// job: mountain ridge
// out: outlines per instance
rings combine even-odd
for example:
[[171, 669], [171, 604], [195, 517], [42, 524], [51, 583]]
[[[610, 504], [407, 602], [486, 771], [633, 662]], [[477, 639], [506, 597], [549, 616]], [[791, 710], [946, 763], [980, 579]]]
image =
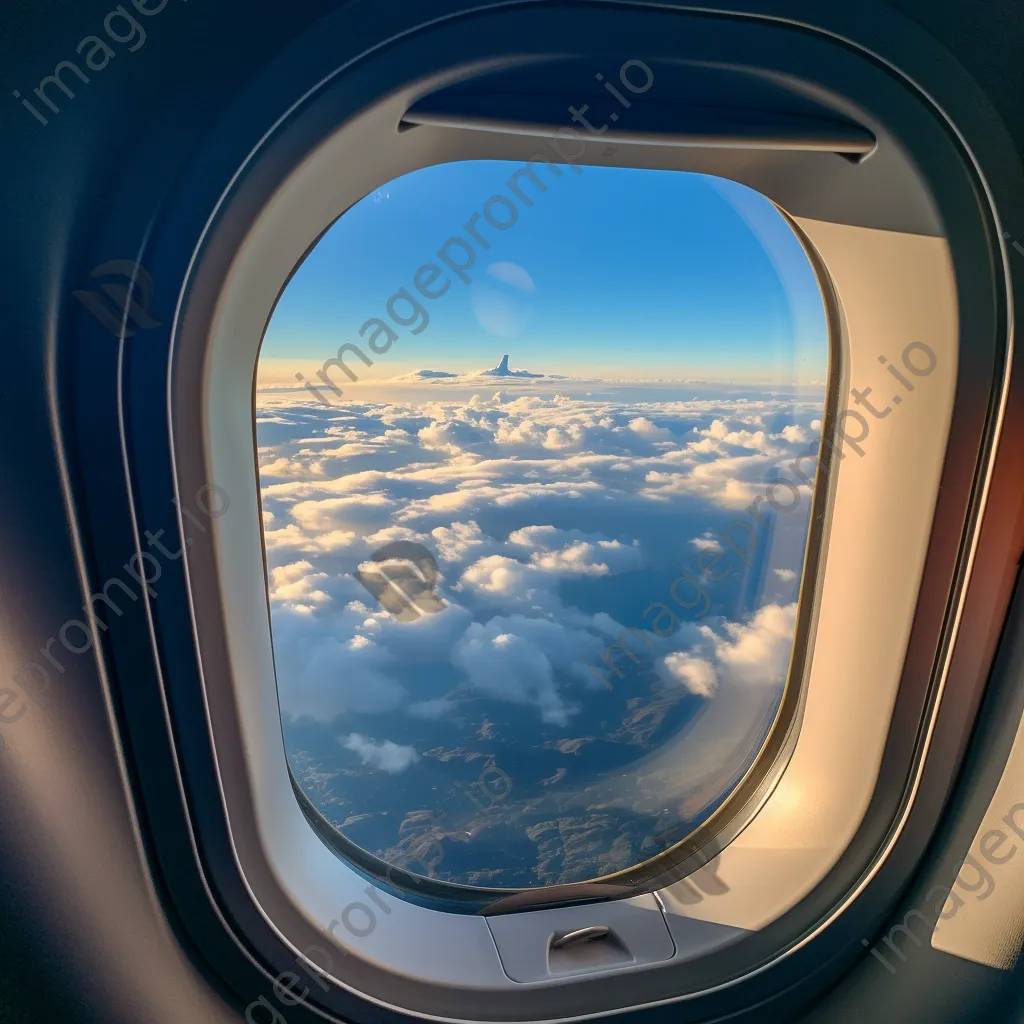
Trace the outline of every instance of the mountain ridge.
[[509, 368], [510, 355], [506, 353], [502, 355], [498, 365], [491, 368], [470, 371], [462, 374], [436, 369], [420, 369], [389, 379], [388, 383], [423, 382], [467, 383], [496, 380], [513, 382], [519, 380], [566, 380], [565, 375], [536, 373], [524, 369], [514, 370]]

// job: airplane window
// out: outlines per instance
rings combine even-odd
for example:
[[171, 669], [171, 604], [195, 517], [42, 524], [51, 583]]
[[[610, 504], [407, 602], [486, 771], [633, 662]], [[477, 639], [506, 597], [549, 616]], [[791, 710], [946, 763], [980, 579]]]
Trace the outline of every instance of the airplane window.
[[695, 173], [557, 165], [470, 161], [424, 168], [384, 184], [348, 210], [310, 251], [281, 294], [263, 341], [257, 374], [256, 431], [277, 681], [287, 755], [298, 789], [372, 871], [398, 868], [437, 884], [515, 891], [617, 876], [668, 852], [725, 809], [799, 687], [802, 652], [798, 608], [814, 582], [803, 566], [815, 544], [815, 469], [833, 367], [821, 290], [808, 256], [786, 217], [765, 197], [734, 182]]

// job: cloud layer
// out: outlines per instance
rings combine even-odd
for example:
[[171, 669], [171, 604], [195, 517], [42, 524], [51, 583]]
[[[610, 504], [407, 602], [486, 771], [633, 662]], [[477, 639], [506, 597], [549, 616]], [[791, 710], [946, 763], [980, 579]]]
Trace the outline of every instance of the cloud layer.
[[[278, 685], [290, 754], [303, 747], [306, 766], [315, 746], [320, 808], [338, 817], [364, 817], [382, 797], [374, 782], [346, 785], [345, 778], [398, 777], [438, 789], [441, 768], [543, 748], [534, 780], [526, 767], [514, 778], [516, 798], [502, 805], [505, 823], [521, 815], [563, 815], [601, 805], [605, 814], [648, 815], [663, 826], [714, 804], [752, 757], [775, 708], [788, 668], [811, 490], [802, 484], [800, 509], [776, 522], [757, 557], [730, 553], [722, 533], [818, 435], [822, 395], [761, 392], [680, 397], [680, 389], [601, 386], [597, 395], [564, 385], [567, 393], [422, 390], [399, 401], [360, 402], [328, 409], [294, 396], [261, 395], [257, 426]], [[381, 546], [401, 539], [423, 545], [437, 561], [444, 611], [400, 622], [352, 575]], [[672, 578], [718, 553], [736, 571], [708, 587], [710, 612], [698, 623], [668, 597]], [[682, 625], [661, 636], [643, 613], [654, 602], [667, 602]], [[640, 782], [627, 793], [608, 759], [622, 755]], [[674, 782], [662, 763], [670, 748], [688, 763]], [[585, 869], [545, 862], [555, 878]], [[388, 848], [374, 832], [378, 852]]]

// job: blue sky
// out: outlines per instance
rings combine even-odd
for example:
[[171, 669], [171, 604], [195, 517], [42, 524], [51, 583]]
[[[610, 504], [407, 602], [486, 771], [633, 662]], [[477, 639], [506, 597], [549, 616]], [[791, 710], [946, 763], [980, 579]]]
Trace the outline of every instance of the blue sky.
[[[545, 372], [650, 379], [659, 377], [789, 382], [824, 379], [827, 365], [826, 325], [819, 291], [804, 252], [781, 216], [767, 199], [734, 182], [681, 172], [585, 167], [579, 175], [564, 167], [560, 179], [543, 165], [537, 172], [548, 187], [542, 194], [526, 179], [521, 183], [534, 205], [517, 200], [517, 222], [501, 232], [479, 219], [476, 226], [492, 248], [477, 244], [470, 285], [444, 270], [452, 285], [435, 300], [417, 296], [429, 315], [429, 324], [418, 334], [396, 325], [399, 338], [364, 377], [381, 380], [419, 367], [459, 371], [492, 366], [507, 351], [513, 367]], [[311, 372], [346, 342], [360, 343], [358, 327], [373, 316], [388, 320], [385, 304], [403, 286], [417, 295], [412, 276], [423, 263], [440, 263], [435, 253], [455, 234], [471, 240], [463, 225], [496, 193], [515, 199], [506, 184], [519, 163], [474, 160], [425, 168], [386, 184], [356, 204], [333, 225], [294, 275], [274, 312], [261, 353], [261, 381], [267, 369]]]

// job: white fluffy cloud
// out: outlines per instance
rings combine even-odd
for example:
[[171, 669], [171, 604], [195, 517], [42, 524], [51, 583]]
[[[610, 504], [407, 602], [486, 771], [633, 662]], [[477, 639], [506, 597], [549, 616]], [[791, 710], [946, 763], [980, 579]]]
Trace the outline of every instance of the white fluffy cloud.
[[470, 558], [497, 552], [501, 546], [499, 542], [486, 536], [476, 522], [471, 520], [465, 523], [456, 521], [449, 526], [440, 526], [433, 529], [430, 534], [434, 539], [439, 557], [442, 561], [455, 563], [464, 562]]
[[397, 775], [419, 759], [419, 754], [410, 746], [400, 745], [388, 740], [377, 742], [358, 733], [352, 733], [345, 737], [338, 737], [343, 747], [358, 754], [363, 764], [375, 770]]
[[456, 587], [484, 604], [493, 605], [503, 609], [532, 609], [538, 611], [549, 611], [559, 605], [557, 597], [557, 581], [547, 572], [535, 565], [521, 562], [505, 555], [492, 555], [480, 559], [466, 569]]
[[706, 532], [698, 537], [691, 538], [689, 542], [691, 546], [699, 551], [723, 551], [721, 541], [709, 532]]
[[[395, 656], [368, 637], [355, 632], [354, 626], [349, 625], [349, 635], [339, 637], [323, 630], [323, 623], [308, 615], [296, 622], [296, 615], [281, 611], [274, 615], [275, 661], [281, 709], [295, 719], [305, 718], [327, 723], [344, 714], [374, 714], [397, 709], [407, 702], [407, 691], [388, 671], [395, 663]], [[339, 625], [345, 621], [340, 617], [335, 622]]]
[[627, 544], [598, 534], [587, 534], [577, 530], [562, 530], [550, 525], [524, 527], [509, 534], [508, 543], [529, 552], [530, 563], [549, 572], [560, 572], [570, 575], [605, 575], [639, 569], [643, 563], [638, 539]]
[[455, 663], [465, 671], [471, 683], [479, 690], [501, 700], [536, 706], [545, 722], [563, 726], [568, 724], [571, 709], [559, 693], [555, 683], [551, 661], [539, 645], [527, 637], [508, 631], [500, 631], [500, 620], [492, 620], [486, 625], [474, 622], [456, 646], [453, 655]]
[[394, 507], [394, 501], [380, 492], [371, 494], [303, 501], [291, 507], [291, 515], [300, 526], [313, 533], [320, 533], [333, 530], [345, 530], [353, 526], [362, 527], [386, 523], [388, 511]]
[[695, 657], [685, 652], [675, 652], [663, 658], [663, 663], [669, 677], [681, 683], [693, 694], [703, 697], [711, 697], [717, 685], [717, 676], [713, 665], [707, 660]]
[[749, 624], [731, 622], [725, 624], [726, 638], [716, 644], [716, 657], [725, 670], [736, 681], [747, 685], [768, 686], [776, 685], [785, 677], [790, 657], [796, 618], [797, 604], [793, 603], [784, 606], [769, 604], [759, 609]]
[[630, 429], [639, 435], [650, 440], [666, 440], [671, 439], [672, 433], [669, 429], [655, 425], [651, 420], [646, 417], [638, 417], [631, 420], [628, 425]]
[[785, 605], [768, 604], [759, 609], [749, 622], [723, 621], [717, 630], [705, 625], [699, 630], [702, 640], [697, 646], [705, 653], [695, 654], [690, 651], [676, 651], [665, 656], [661, 662], [662, 676], [680, 683], [693, 693], [706, 698], [714, 693], [720, 681], [743, 686], [775, 687], [785, 680], [791, 652], [796, 619], [797, 603]]
[[307, 612], [312, 610], [314, 606], [331, 600], [329, 594], [318, 588], [318, 584], [327, 580], [327, 574], [315, 571], [310, 562], [303, 560], [285, 565], [271, 568], [269, 586], [271, 602], [279, 602], [292, 609]]

